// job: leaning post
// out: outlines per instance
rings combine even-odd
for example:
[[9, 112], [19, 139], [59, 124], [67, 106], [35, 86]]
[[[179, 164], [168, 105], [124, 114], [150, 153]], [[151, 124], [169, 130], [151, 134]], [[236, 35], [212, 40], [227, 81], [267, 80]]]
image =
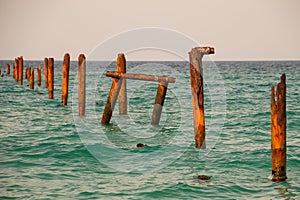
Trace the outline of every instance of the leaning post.
[[112, 116], [116, 101], [118, 97], [122, 83], [122, 81], [125, 79], [112, 78], [112, 85], [107, 100], [102, 117], [101, 123], [105, 125], [109, 124], [110, 121]]
[[152, 119], [151, 124], [154, 125], [158, 125], [159, 123], [165, 98], [167, 92], [168, 82], [160, 82], [158, 87], [155, 101], [154, 106], [153, 112], [152, 115]]

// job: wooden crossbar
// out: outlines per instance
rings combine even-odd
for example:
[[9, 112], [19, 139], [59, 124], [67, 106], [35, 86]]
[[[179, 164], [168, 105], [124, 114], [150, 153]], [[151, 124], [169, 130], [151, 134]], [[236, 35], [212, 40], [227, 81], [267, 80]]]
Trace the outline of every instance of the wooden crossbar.
[[176, 78], [171, 77], [167, 76], [157, 76], [153, 75], [139, 74], [134, 74], [124, 73], [113, 71], [107, 71], [106, 74], [107, 77], [110, 77], [120, 79], [122, 78], [127, 79], [141, 80], [145, 81], [162, 82], [171, 83], [175, 83], [176, 79]]

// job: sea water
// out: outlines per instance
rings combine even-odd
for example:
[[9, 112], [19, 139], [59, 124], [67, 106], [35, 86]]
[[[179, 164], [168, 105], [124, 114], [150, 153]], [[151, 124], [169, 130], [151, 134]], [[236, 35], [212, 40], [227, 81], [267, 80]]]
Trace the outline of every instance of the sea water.
[[[0, 199], [150, 199], [154, 198], [167, 199], [298, 199], [300, 195], [300, 137], [299, 133], [300, 117], [300, 61], [224, 62], [204, 63], [206, 134], [207, 149], [199, 150], [194, 148], [193, 118], [189, 77], [189, 64], [185, 62], [127, 62], [127, 72], [154, 75], [167, 75], [176, 78], [176, 83], [169, 83], [167, 93], [159, 126], [151, 126], [151, 116], [158, 83], [134, 80], [127, 80], [128, 115], [118, 115], [118, 104], [116, 104], [110, 125], [105, 126], [101, 125], [101, 118], [111, 85], [111, 78], [105, 76], [105, 70], [115, 70], [115, 62], [87, 62], [87, 97], [86, 116], [78, 117], [77, 84], [77, 62], [71, 61], [68, 106], [61, 106], [62, 61], [55, 61], [54, 99], [48, 99], [48, 92], [44, 85], [44, 75], [40, 88], [35, 82], [35, 90], [30, 90], [28, 86], [29, 82], [25, 79], [22, 87], [12, 78], [13, 61], [1, 61], [0, 65], [3, 72], [8, 62], [11, 66], [11, 74], [0, 77]], [[271, 170], [270, 102], [271, 88], [279, 82], [282, 73], [286, 73], [287, 94], [287, 180], [277, 183], [270, 180]], [[43, 75], [43, 61], [25, 61], [24, 68], [32, 66], [35, 70], [40, 63]], [[197, 180], [198, 175], [210, 176], [209, 180]], [[143, 148], [136, 148], [137, 143], [148, 144]]]

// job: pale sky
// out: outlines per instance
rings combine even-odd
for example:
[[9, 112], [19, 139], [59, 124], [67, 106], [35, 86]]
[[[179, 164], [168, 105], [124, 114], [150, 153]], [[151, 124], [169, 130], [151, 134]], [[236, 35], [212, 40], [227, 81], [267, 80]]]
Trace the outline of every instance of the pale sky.
[[[24, 59], [32, 59], [41, 60], [45, 57], [53, 57], [57, 60], [61, 60], [66, 52], [71, 53], [71, 59], [76, 60], [80, 53], [88, 54], [99, 44], [120, 33], [143, 27], [154, 27], [173, 30], [185, 35], [203, 46], [211, 46], [215, 48], [216, 54], [212, 56], [212, 60], [300, 60], [300, 0], [191, 0], [187, 1], [165, 0], [129, 0], [123, 1], [93, 0], [0, 0], [0, 23], [1, 27], [0, 38], [0, 60], [7, 59], [12, 59], [23, 54]], [[137, 52], [128, 57], [133, 60], [147, 60], [151, 51]], [[165, 55], [166, 53], [153, 52], [155, 58], [173, 59], [172, 55]]]

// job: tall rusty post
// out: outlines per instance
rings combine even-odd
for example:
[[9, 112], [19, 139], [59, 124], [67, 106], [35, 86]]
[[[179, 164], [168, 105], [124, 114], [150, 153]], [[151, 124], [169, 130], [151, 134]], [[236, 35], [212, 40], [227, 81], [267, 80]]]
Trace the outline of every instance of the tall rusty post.
[[[119, 114], [122, 115], [127, 114], [127, 98], [126, 79], [124, 79], [123, 81], [122, 79], [122, 84], [120, 89], [118, 98], [119, 106]], [[117, 60], [116, 62], [117, 66], [116, 68], [117, 72], [126, 73], [126, 61], [125, 57], [123, 53], [119, 53], [121, 54], [118, 54]]]
[[78, 103], [79, 115], [81, 116], [85, 115], [85, 110], [86, 92], [86, 63], [85, 59], [86, 59], [84, 54], [80, 54], [78, 58]]
[[19, 59], [15, 58], [14, 67], [14, 78], [17, 83], [18, 81], [18, 69], [19, 71], [18, 64], [18, 60]]
[[31, 90], [35, 89], [34, 88], [34, 69], [32, 69], [29, 77], [30, 87]]
[[49, 99], [53, 99], [54, 97], [54, 58], [49, 58], [48, 67], [48, 97]]
[[40, 86], [41, 86], [41, 67], [39, 63], [37, 70], [37, 85]]
[[7, 64], [6, 69], [6, 74], [9, 75], [10, 73], [10, 66], [11, 65]]
[[[276, 94], [274, 90], [274, 86], [272, 86], [271, 93], [271, 140], [272, 162], [272, 176], [273, 174], [272, 180], [277, 181], [282, 181], [287, 179], [286, 172], [286, 78], [285, 74], [281, 74], [281, 80], [278, 84], [276, 88]], [[275, 98], [275, 94], [276, 96], [276, 101]]]
[[158, 125], [160, 120], [162, 110], [164, 103], [165, 97], [167, 92], [168, 82], [160, 82], [158, 87], [156, 97], [153, 111], [152, 115], [152, 119], [151, 124], [154, 125]]
[[15, 78], [16, 82], [19, 82], [19, 63], [18, 59], [20, 58], [15, 58], [14, 67], [15, 65]]
[[48, 88], [48, 58], [44, 58], [44, 74], [45, 88]]
[[20, 56], [18, 60], [19, 72], [18, 77], [20, 86], [21, 85], [23, 85], [23, 56]]
[[67, 52], [64, 56], [63, 66], [62, 73], [62, 105], [67, 105], [68, 97], [68, 90], [69, 76], [70, 60], [70, 56]]
[[203, 72], [202, 59], [204, 55], [209, 54], [214, 54], [214, 48], [208, 47], [197, 47], [192, 49], [189, 53], [190, 65], [190, 78], [191, 82], [192, 100], [193, 109], [194, 123], [195, 145], [196, 149], [204, 149], [206, 148], [205, 139], [205, 126], [204, 103], [204, 89]]

